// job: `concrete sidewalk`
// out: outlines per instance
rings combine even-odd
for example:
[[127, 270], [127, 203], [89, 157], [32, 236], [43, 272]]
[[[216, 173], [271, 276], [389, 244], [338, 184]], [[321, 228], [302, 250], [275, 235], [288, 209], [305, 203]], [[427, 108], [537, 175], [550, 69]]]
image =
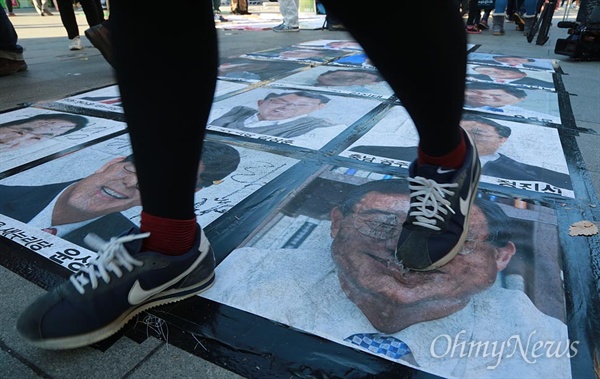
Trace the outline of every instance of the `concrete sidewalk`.
[[[3, 307], [0, 318], [0, 377], [5, 378], [163, 378], [201, 378], [278, 377], [269, 365], [258, 366], [252, 351], [247, 351], [248, 359], [235, 362], [208, 351], [211, 345], [202, 338], [197, 339], [197, 346], [180, 347], [170, 344], [164, 328], [159, 325], [153, 330], [150, 322], [146, 324], [150, 338], [132, 333], [114, 342], [109, 349], [86, 348], [63, 352], [43, 351], [28, 346], [19, 337], [14, 327], [16, 318], [30, 300], [45, 290], [31, 282], [36, 275], [29, 266], [10, 265], [10, 269], [0, 266], [0, 303]], [[24, 46], [28, 70], [14, 75], [0, 78], [0, 113], [40, 102], [61, 99], [74, 94], [115, 84], [114, 72], [100, 54], [82, 34], [87, 27], [82, 12], [77, 13], [84, 49], [79, 51], [69, 51], [67, 37], [58, 15], [41, 17], [31, 9], [16, 9], [17, 16], [10, 18], [17, 30], [20, 44]], [[512, 30], [512, 24], [508, 23], [506, 35], [501, 37], [492, 36], [490, 30], [478, 35], [469, 35], [469, 42], [477, 46], [476, 52], [520, 56], [555, 60], [564, 87], [569, 96], [562, 100], [572, 108], [576, 146], [562, 146], [577, 149], [577, 169], [581, 169], [580, 183], [573, 183], [577, 198], [595, 201], [600, 191], [600, 62], [575, 62], [553, 52], [556, 38], [566, 38], [566, 30], [553, 27], [550, 33], [550, 40], [543, 46], [528, 43], [522, 33]], [[244, 31], [219, 29], [220, 53], [222, 57], [235, 57], [245, 53], [286, 46], [319, 39], [352, 39], [348, 33], [323, 30], [303, 30], [298, 33], [274, 33], [270, 31]], [[598, 235], [589, 239], [590, 250], [573, 252], [580, 255], [584, 263], [589, 258], [589, 269], [574, 281], [590, 293], [574, 295], [576, 299], [596, 298], [599, 284], [600, 246]], [[332, 376], [313, 367], [285, 377], [323, 378]], [[61, 273], [49, 271], [46, 276], [35, 277], [36, 284], [43, 285], [54, 282]], [[595, 205], [584, 214], [598, 225], [600, 221], [600, 211]], [[415, 378], [433, 376], [414, 370], [396, 372]], [[273, 12], [273, 7], [250, 6], [251, 13]], [[0, 238], [0, 251], [17, 248]], [[402, 59], [416, 59], [410, 51], [398, 51]], [[378, 377], [352, 370], [350, 377]], [[587, 379], [580, 372], [576, 367], [573, 374], [576, 379]], [[160, 17], [177, 17], [177, 12], [187, 10], [174, 10]], [[165, 71], [156, 75], [169, 75], [168, 59], [165, 64]], [[556, 21], [560, 21], [563, 13], [561, 9], [556, 15]], [[419, 38], [418, 31], [407, 38]], [[226, 7], [222, 7], [223, 13], [227, 17]], [[270, 361], [263, 353], [264, 362]], [[154, 338], [157, 332], [163, 338]], [[202, 46], [189, 46], [200, 50]]]

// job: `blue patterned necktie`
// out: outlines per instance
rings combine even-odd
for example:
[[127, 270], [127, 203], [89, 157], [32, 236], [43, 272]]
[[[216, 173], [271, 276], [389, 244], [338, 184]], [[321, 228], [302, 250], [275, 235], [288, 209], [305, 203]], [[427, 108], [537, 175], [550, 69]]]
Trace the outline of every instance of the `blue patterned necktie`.
[[344, 340], [353, 343], [377, 354], [381, 354], [394, 359], [398, 359], [405, 355], [410, 354], [411, 352], [408, 346], [403, 342], [391, 336], [388, 336], [376, 333], [360, 333], [349, 336]]
[[501, 108], [489, 106], [484, 106], [483, 109], [494, 112], [500, 113], [504, 113], [504, 110]]

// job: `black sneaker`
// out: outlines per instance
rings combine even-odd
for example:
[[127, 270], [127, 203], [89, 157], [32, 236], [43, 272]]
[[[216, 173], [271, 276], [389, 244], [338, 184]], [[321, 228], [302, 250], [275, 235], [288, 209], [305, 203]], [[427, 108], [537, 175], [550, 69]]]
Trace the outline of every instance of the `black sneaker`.
[[415, 160], [409, 167], [410, 209], [399, 239], [395, 255], [405, 268], [420, 271], [426, 271], [435, 269], [447, 263], [459, 253], [464, 243], [467, 233], [469, 212], [476, 195], [480, 176], [481, 166], [475, 144], [467, 133], [463, 131], [467, 145], [467, 152], [463, 166], [459, 169], [446, 169], [440, 166], [418, 165]]
[[134, 228], [124, 235], [106, 242], [94, 235], [88, 235], [85, 240], [94, 248], [100, 247], [98, 257], [85, 268], [72, 275], [69, 280], [36, 300], [22, 313], [17, 322], [17, 330], [26, 341], [36, 347], [50, 349], [67, 349], [85, 346], [102, 340], [114, 334], [136, 315], [152, 307], [185, 299], [210, 288], [214, 281], [215, 257], [209, 242], [200, 227], [195, 245], [185, 254], [178, 256], [169, 256], [150, 251], [141, 251], [141, 240], [150, 234], [138, 234], [140, 229]]

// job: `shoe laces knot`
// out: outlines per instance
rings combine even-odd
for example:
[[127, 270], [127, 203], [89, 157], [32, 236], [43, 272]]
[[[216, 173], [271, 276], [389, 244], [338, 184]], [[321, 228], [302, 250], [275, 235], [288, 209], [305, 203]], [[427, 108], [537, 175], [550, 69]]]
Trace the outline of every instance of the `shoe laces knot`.
[[411, 200], [410, 208], [415, 208], [409, 211], [409, 216], [415, 217], [413, 224], [437, 231], [442, 229], [436, 225], [438, 221], [444, 222], [444, 216], [448, 215], [448, 212], [455, 213], [447, 196], [451, 196], [455, 193], [448, 189], [459, 187], [458, 183], [444, 183], [440, 184], [433, 180], [418, 176], [413, 178], [408, 177]]
[[123, 275], [123, 268], [130, 272], [134, 269], [134, 266], [142, 266], [143, 262], [132, 257], [124, 246], [125, 243], [148, 237], [150, 233], [135, 234], [127, 235], [120, 237], [114, 237], [107, 241], [94, 234], [90, 233], [84, 238], [84, 242], [92, 248], [98, 251], [98, 256], [87, 266], [81, 269], [75, 274], [70, 277], [70, 281], [80, 294], [85, 294], [85, 285], [90, 284], [93, 290], [98, 287], [98, 279], [101, 278], [105, 283], [109, 283], [111, 279], [110, 271], [119, 278]]

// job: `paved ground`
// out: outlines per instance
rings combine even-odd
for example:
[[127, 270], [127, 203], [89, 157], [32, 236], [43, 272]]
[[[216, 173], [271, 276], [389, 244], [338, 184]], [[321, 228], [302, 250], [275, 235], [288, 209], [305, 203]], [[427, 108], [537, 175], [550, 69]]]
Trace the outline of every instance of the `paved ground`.
[[[45, 352], [28, 347], [17, 337], [13, 322], [28, 300], [44, 291], [28, 280], [27, 267], [8, 269], [0, 266], [0, 302], [3, 307], [0, 317], [0, 377], [28, 378], [125, 377], [131, 378], [162, 377], [168, 368], [167, 377], [236, 378], [238, 373], [248, 377], [261, 377], [259, 368], [246, 366], [240, 361], [233, 367], [229, 361], [211, 357], [210, 361], [199, 358], [191, 349], [181, 349], [156, 338], [140, 338], [141, 344], [130, 338], [121, 338], [106, 351], [88, 348], [70, 352]], [[97, 50], [83, 37], [84, 51], [69, 51], [67, 38], [58, 16], [40, 17], [29, 9], [17, 10], [18, 17], [11, 18], [17, 29], [20, 43], [26, 48], [25, 56], [29, 67], [28, 71], [0, 79], [0, 111], [6, 111], [42, 101], [54, 100], [115, 83], [113, 72]], [[581, 170], [580, 183], [575, 183], [577, 195], [596, 202], [600, 186], [600, 62], [573, 62], [553, 52], [556, 38], [564, 38], [566, 31], [553, 28], [550, 41], [543, 46], [528, 43], [520, 33], [511, 30], [508, 23], [505, 37], [494, 37], [488, 32], [470, 36], [470, 42], [478, 46], [477, 52], [518, 55], [534, 58], [554, 59], [563, 75], [561, 76], [578, 132], [575, 138], [578, 158], [573, 163]], [[221, 56], [234, 57], [244, 53], [320, 39], [351, 39], [347, 33], [316, 30], [303, 30], [299, 33], [273, 33], [269, 31], [237, 31], [219, 30]], [[599, 246], [598, 239], [590, 238], [591, 270], [584, 272], [585, 277], [580, 281], [593, 287], [587, 296], [596, 296]], [[600, 218], [596, 209], [587, 214], [597, 225]], [[82, 34], [86, 27], [83, 15], [79, 13], [78, 18]], [[416, 59], [409, 51], [398, 53], [405, 59]], [[156, 75], [167, 75], [172, 68], [166, 62], [164, 71]], [[253, 6], [250, 11], [261, 12], [262, 6]], [[177, 17], [176, 10], [163, 17]], [[304, 375], [299, 371], [297, 377], [318, 377]], [[200, 340], [195, 349], [204, 348]], [[418, 32], [408, 38], [419, 38]], [[189, 46], [200, 50], [202, 46]]]

